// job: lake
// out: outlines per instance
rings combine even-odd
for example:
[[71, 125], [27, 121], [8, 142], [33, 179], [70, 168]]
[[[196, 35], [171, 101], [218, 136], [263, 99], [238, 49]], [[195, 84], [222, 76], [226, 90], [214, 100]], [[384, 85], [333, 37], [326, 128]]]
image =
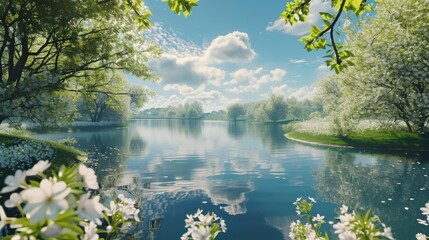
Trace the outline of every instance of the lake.
[[334, 217], [341, 205], [345, 204], [359, 211], [370, 209], [392, 228], [396, 239], [413, 239], [417, 232], [428, 233], [429, 228], [418, 224], [416, 218], [424, 218], [419, 209], [429, 200], [429, 154], [367, 152], [309, 146], [288, 140], [283, 135], [280, 125], [266, 124], [255, 125], [242, 122], [166, 120], [132, 120], [127, 128], [121, 128], [63, 133], [37, 134], [38, 138], [54, 140], [72, 137], [77, 140], [76, 147], [89, 153], [90, 159], [89, 165], [93, 167], [103, 185], [120, 186], [141, 197], [142, 217], [141, 229], [146, 229], [140, 234], [141, 239], [179, 239], [186, 231], [184, 221], [186, 214], [195, 213], [197, 209], [214, 212], [226, 220], [228, 230], [216, 239], [276, 240], [288, 239], [289, 226], [291, 222], [298, 219], [293, 202], [299, 197], [314, 197], [317, 201], [313, 211], [325, 216], [326, 221], [335, 221]]

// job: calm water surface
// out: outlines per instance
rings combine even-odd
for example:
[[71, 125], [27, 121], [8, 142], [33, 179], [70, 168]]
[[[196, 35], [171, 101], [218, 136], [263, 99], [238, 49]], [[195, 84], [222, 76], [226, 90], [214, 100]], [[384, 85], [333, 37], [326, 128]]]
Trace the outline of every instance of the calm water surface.
[[356, 209], [370, 209], [392, 228], [396, 239], [413, 239], [416, 232], [428, 233], [429, 228], [418, 224], [415, 218], [423, 218], [419, 209], [429, 200], [428, 155], [405, 153], [395, 155], [313, 147], [290, 141], [284, 138], [280, 126], [210, 121], [151, 120], [131, 121], [127, 128], [67, 133], [40, 134], [35, 137], [54, 140], [73, 136], [77, 141], [76, 147], [90, 153], [91, 163], [103, 185], [135, 186], [132, 181], [141, 187], [129, 191], [143, 190], [142, 217], [146, 220], [140, 224], [146, 230], [140, 239], [178, 239], [185, 232], [184, 221], [186, 214], [193, 213], [199, 208], [205, 211], [213, 211], [226, 220], [228, 229], [226, 234], [221, 234], [218, 239], [274, 240], [288, 239], [289, 224], [297, 218], [293, 204], [297, 197], [313, 196], [318, 200], [314, 208], [315, 212], [325, 215], [327, 221], [334, 220], [334, 214], [343, 203]]

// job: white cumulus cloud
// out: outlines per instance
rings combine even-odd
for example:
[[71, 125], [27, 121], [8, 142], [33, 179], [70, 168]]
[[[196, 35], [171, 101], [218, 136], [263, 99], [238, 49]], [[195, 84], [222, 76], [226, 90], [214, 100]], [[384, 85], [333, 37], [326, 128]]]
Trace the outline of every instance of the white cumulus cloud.
[[218, 81], [222, 80], [225, 76], [225, 71], [218, 68], [213, 67], [202, 64], [198, 57], [180, 57], [175, 55], [167, 54], [163, 54], [159, 60], [152, 60], [149, 64], [150, 67], [156, 71], [161, 80], [161, 82], [166, 84], [179, 83], [187, 84], [195, 86], [198, 85], [203, 84], [209, 81]]
[[220, 87], [226, 74], [225, 71], [213, 65], [214, 64], [251, 62], [256, 56], [255, 52], [251, 47], [250, 40], [247, 33], [235, 31], [231, 33], [216, 37], [206, 49], [197, 46], [192, 42], [184, 40], [175, 32], [166, 30], [160, 24], [157, 24], [145, 35], [151, 40], [155, 42], [163, 48], [164, 52], [159, 59], [153, 59], [149, 62], [149, 66], [156, 72], [163, 84], [185, 84], [193, 86], [197, 86], [207, 83]]
[[234, 32], [228, 34], [223, 36], [219, 36], [213, 40], [209, 46], [205, 51], [204, 56], [205, 61], [209, 63], [214, 63], [218, 64], [223, 63], [236, 63], [249, 62], [254, 59], [256, 55], [255, 51], [251, 47], [250, 40], [248, 34], [243, 32], [234, 31]]
[[319, 79], [323, 78], [329, 74], [330, 72], [330, 68], [324, 64], [319, 65], [316, 69], [317, 77]]
[[206, 89], [206, 85], [202, 85], [196, 88], [181, 84], [168, 84], [162, 88], [165, 91], [174, 91], [178, 93], [178, 95], [174, 94], [172, 96], [174, 97], [167, 98], [163, 96], [157, 96], [149, 101], [149, 103], [145, 105], [145, 109], [153, 107], [159, 107], [174, 106], [191, 102], [196, 101], [200, 102], [204, 107], [204, 111], [208, 112], [223, 109], [230, 103], [231, 99], [223, 95], [220, 91], [214, 90], [210, 90]]
[[223, 83], [224, 86], [228, 86], [230, 92], [235, 93], [245, 93], [243, 92], [253, 93], [257, 92], [262, 84], [266, 84], [272, 82], [278, 82], [283, 80], [285, 75], [286, 75], [286, 71], [278, 68], [270, 70], [269, 72], [264, 70], [263, 68], [249, 69], [245, 68], [241, 68], [236, 71], [230, 74], [231, 78], [230, 80]]
[[288, 85], [284, 84], [283, 84], [279, 86], [272, 86], [271, 89], [272, 93], [278, 95], [285, 95], [286, 91], [290, 89], [289, 88]]
[[307, 99], [313, 99], [317, 90], [318, 89], [313, 86], [306, 86], [294, 90], [293, 89], [292, 94], [289, 95], [289, 97], [293, 97], [300, 101]]

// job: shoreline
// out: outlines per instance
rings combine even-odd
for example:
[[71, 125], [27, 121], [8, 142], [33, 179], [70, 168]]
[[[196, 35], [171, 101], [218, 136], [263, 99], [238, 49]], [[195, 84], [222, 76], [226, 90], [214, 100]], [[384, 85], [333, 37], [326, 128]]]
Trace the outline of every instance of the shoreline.
[[347, 149], [362, 150], [369, 150], [382, 151], [403, 152], [425, 152], [425, 153], [429, 152], [429, 149], [420, 149], [400, 148], [386, 148], [378, 147], [380, 148], [372, 147], [363, 147], [359, 146], [343, 145], [330, 144], [317, 142], [308, 141], [292, 137], [287, 133], [284, 135], [286, 139], [290, 140], [309, 145], [323, 147], [330, 147]]

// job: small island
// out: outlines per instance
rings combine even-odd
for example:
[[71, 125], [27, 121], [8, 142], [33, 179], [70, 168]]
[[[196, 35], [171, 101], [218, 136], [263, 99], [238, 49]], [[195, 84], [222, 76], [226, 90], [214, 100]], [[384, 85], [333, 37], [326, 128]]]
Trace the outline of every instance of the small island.
[[285, 134], [285, 138], [292, 140], [308, 144], [314, 145], [343, 148], [352, 148], [374, 150], [403, 151], [429, 151], [429, 137], [416, 134], [404, 131], [372, 131], [368, 130], [363, 132], [358, 132], [352, 133], [346, 136], [324, 135], [319, 135], [310, 133], [296, 132], [292, 132]]

